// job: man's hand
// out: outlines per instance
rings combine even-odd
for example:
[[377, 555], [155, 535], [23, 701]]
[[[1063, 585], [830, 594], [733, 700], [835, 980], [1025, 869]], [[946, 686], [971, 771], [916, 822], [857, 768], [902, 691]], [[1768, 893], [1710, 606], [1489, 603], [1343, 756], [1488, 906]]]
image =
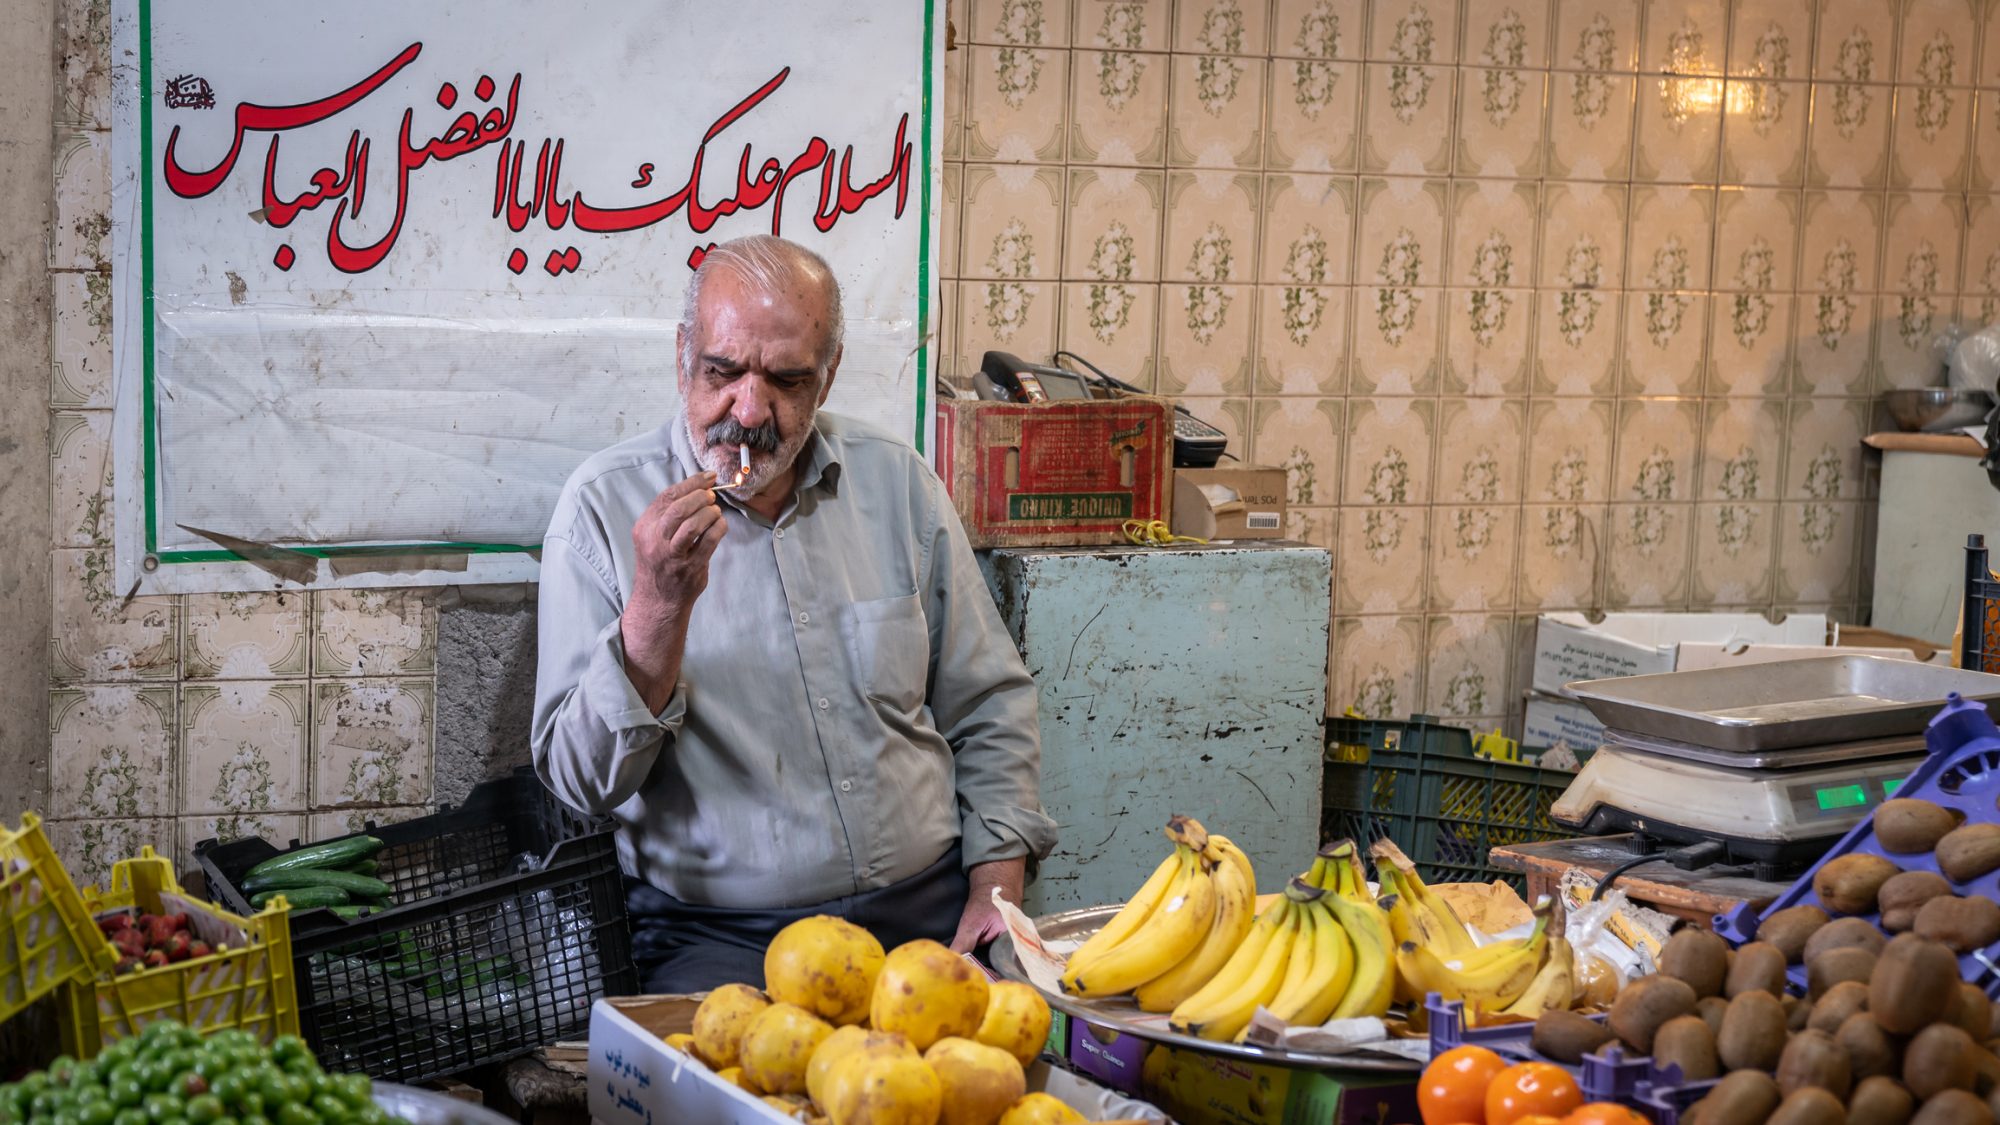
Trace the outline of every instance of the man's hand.
[[1025, 878], [1025, 857], [978, 864], [968, 870], [969, 890], [968, 900], [951, 946], [952, 951], [963, 953], [990, 942], [1005, 931], [1005, 925], [992, 900], [992, 890], [997, 887], [1005, 900], [1018, 907], [1021, 903]]
[[636, 521], [632, 533], [636, 557], [633, 593], [621, 615], [621, 632], [628, 676], [652, 712], [660, 711], [672, 695], [678, 676], [691, 610], [708, 583], [709, 563], [728, 526], [714, 497], [715, 474], [703, 471], [660, 492]]

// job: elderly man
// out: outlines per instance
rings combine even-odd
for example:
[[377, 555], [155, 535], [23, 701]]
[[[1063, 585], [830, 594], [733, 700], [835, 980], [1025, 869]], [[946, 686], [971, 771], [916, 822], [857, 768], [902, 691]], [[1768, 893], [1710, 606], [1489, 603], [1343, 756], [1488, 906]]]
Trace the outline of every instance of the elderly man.
[[[966, 951], [1001, 932], [991, 890], [1018, 903], [1028, 858], [1048, 855], [1055, 828], [1040, 810], [1035, 688], [1004, 630], [940, 480], [907, 444], [869, 427], [822, 411], [841, 359], [843, 321], [837, 280], [820, 257], [786, 240], [759, 235], [714, 247], [693, 276], [678, 337], [681, 413], [658, 429], [590, 457], [567, 482], [544, 540], [533, 752], [542, 779], [570, 805], [616, 817], [637, 958], [648, 990], [688, 992], [730, 981], [762, 982], [762, 950], [785, 923], [817, 913], [839, 914], [869, 928], [888, 946], [927, 936]], [[749, 450], [748, 478], [736, 484], [742, 450]]]

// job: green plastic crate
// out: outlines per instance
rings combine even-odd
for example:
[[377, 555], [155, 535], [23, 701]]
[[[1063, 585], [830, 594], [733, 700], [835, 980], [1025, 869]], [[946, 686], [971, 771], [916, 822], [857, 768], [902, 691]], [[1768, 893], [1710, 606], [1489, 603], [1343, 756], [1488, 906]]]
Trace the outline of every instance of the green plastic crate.
[[1522, 891], [1523, 876], [1492, 867], [1488, 855], [1494, 847], [1575, 837], [1578, 833], [1558, 825], [1549, 817], [1549, 809], [1575, 776], [1569, 771], [1481, 759], [1473, 754], [1471, 732], [1418, 714], [1404, 722], [1328, 717], [1321, 830], [1324, 839], [1352, 838], [1363, 846], [1383, 836], [1392, 840], [1415, 862], [1426, 882], [1487, 882], [1503, 878]]

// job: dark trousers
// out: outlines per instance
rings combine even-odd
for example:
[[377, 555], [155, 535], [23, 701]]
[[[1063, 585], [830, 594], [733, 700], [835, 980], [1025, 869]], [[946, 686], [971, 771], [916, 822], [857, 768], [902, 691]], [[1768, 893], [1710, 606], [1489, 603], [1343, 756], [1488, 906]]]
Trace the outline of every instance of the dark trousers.
[[762, 988], [764, 951], [778, 931], [794, 921], [820, 914], [839, 916], [871, 931], [887, 950], [914, 939], [927, 938], [948, 944], [955, 935], [970, 891], [957, 844], [924, 871], [890, 886], [805, 907], [764, 910], [690, 905], [635, 878], [625, 880], [634, 956], [644, 990], [649, 993], [694, 993], [736, 981]]

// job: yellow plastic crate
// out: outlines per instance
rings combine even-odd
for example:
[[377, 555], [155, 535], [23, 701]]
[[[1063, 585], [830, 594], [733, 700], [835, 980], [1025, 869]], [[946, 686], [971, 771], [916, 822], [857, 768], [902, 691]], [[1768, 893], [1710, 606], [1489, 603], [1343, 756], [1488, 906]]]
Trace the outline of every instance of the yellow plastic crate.
[[0, 827], [0, 1022], [13, 1017], [36, 1000], [75, 977], [106, 970], [115, 963], [115, 955], [98, 932], [78, 890], [51, 847], [36, 815], [27, 813], [18, 831]]
[[287, 904], [281, 896], [253, 917], [245, 918], [189, 897], [176, 882], [171, 862], [146, 846], [138, 857], [116, 863], [109, 892], [90, 887], [83, 896], [92, 916], [132, 907], [147, 913], [186, 913], [198, 938], [226, 952], [120, 976], [108, 968], [91, 980], [68, 984], [59, 1016], [64, 1051], [78, 1058], [93, 1058], [106, 1044], [137, 1035], [153, 1022], [170, 1018], [204, 1034], [227, 1028], [242, 1028], [265, 1042], [300, 1030]]

